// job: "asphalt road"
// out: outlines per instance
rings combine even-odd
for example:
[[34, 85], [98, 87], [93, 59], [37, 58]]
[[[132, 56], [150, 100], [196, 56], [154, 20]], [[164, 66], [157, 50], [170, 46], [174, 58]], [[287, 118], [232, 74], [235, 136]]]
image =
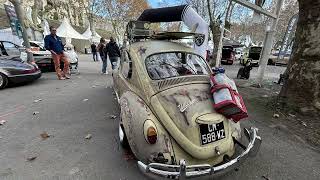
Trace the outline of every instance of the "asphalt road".
[[[100, 75], [100, 63], [91, 61], [91, 57], [82, 54], [80, 58], [80, 74], [72, 76], [72, 80], [58, 81], [54, 73], [44, 73], [41, 79], [33, 83], [22, 86], [13, 87], [0, 91], [0, 120], [6, 120], [5, 124], [0, 127], [0, 179], [77, 179], [140, 180], [147, 179], [137, 170], [136, 162], [131, 155], [123, 151], [118, 142], [118, 116], [115, 120], [109, 117], [113, 115], [118, 115], [119, 110], [112, 89], [112, 79], [110, 75]], [[233, 171], [220, 178], [225, 180], [238, 179], [260, 179], [264, 180], [289, 179], [320, 179], [320, 154], [301, 142], [290, 136], [286, 132], [267, 123], [263, 118], [256, 115], [250, 120], [245, 122], [244, 126], [257, 126], [263, 139], [263, 143], [258, 156], [245, 162], [237, 171]], [[40, 135], [45, 132], [51, 136], [44, 140]], [[90, 139], [84, 138], [89, 134], [93, 135]], [[36, 158], [29, 162], [29, 158]], [[33, 102], [40, 99], [41, 101]]]

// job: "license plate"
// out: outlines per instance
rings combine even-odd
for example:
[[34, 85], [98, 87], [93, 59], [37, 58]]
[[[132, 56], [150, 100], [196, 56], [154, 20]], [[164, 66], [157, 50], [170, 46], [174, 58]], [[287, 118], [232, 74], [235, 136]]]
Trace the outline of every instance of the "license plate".
[[225, 138], [225, 132], [223, 122], [219, 122], [221, 123], [213, 124], [199, 124], [200, 130], [200, 134], [201, 144], [204, 145], [215, 142], [217, 141]]

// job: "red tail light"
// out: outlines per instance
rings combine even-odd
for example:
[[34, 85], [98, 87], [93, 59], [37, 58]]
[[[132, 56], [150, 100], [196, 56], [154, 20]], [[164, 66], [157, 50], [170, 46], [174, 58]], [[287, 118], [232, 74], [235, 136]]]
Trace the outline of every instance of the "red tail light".
[[21, 73], [26, 74], [35, 73], [37, 70], [35, 67], [34, 69], [29, 70], [25, 70]]
[[149, 127], [147, 130], [147, 139], [150, 144], [155, 144], [157, 141], [157, 133], [155, 128], [153, 127]]

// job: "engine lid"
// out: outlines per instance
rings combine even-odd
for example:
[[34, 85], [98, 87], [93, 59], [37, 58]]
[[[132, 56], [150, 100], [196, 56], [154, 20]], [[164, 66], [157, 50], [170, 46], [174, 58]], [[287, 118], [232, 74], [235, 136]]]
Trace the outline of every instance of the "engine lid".
[[[213, 108], [211, 95], [210, 92], [210, 84], [191, 84], [178, 86], [164, 90], [158, 93], [151, 98], [151, 105], [159, 119], [166, 128], [170, 134], [184, 150], [190, 154], [190, 155], [199, 159], [207, 159], [216, 156], [215, 147], [219, 146], [221, 153], [226, 152], [233, 148], [231, 135], [229, 126], [229, 120], [220, 114], [216, 113]], [[201, 138], [200, 125], [209, 125], [220, 124], [223, 123], [224, 128], [225, 138], [208, 144], [203, 145]]]

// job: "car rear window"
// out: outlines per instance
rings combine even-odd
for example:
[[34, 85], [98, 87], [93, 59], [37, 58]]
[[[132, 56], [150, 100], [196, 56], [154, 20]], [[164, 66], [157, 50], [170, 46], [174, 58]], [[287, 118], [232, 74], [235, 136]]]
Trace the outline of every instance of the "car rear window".
[[233, 50], [229, 48], [223, 48], [222, 51], [222, 58], [230, 58], [230, 57], [233, 52]]
[[154, 54], [146, 58], [146, 67], [149, 75], [151, 79], [156, 80], [169, 78], [182, 76], [199, 75], [206, 75], [210, 72], [209, 68], [202, 57], [194, 54], [183, 52], [168, 52], [164, 53]]

